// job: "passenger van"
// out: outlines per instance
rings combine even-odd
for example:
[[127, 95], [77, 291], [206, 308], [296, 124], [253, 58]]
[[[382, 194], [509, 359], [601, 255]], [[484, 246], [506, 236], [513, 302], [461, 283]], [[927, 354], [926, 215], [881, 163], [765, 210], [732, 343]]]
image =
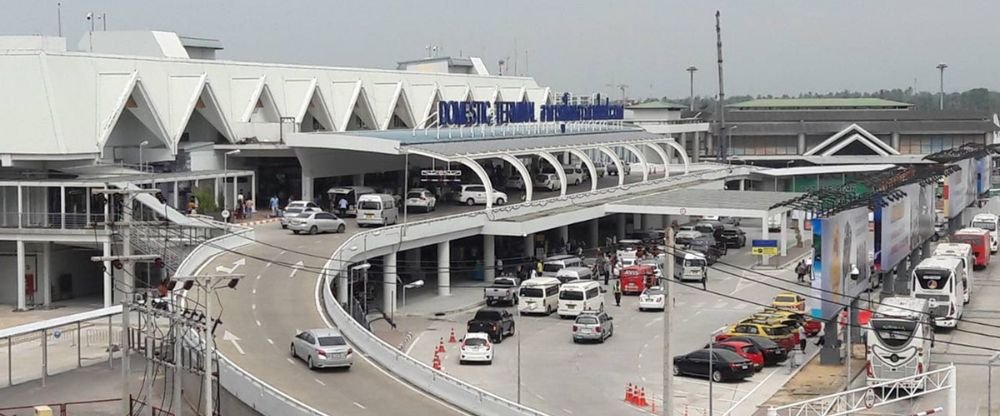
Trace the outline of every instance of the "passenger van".
[[347, 200], [348, 204], [348, 208], [342, 216], [353, 216], [357, 215], [357, 209], [358, 199], [363, 195], [376, 193], [373, 188], [364, 186], [346, 186], [342, 187], [336, 187], [330, 188], [327, 192], [331, 201], [332, 211], [340, 215], [339, 206], [339, 202], [342, 198]]
[[559, 289], [559, 299], [557, 312], [561, 318], [566, 318], [578, 316], [583, 311], [587, 310], [600, 311], [604, 311], [604, 297], [600, 290], [600, 284], [595, 281], [578, 281], [561, 285]]
[[398, 223], [399, 208], [396, 204], [395, 199], [392, 195], [386, 194], [367, 194], [361, 196], [358, 201], [357, 216], [357, 223], [359, 226], [372, 225], [391, 225]]
[[991, 254], [989, 248], [989, 231], [977, 228], [964, 228], [955, 232], [951, 238], [951, 242], [965, 243], [971, 245], [972, 252], [975, 262], [973, 267], [984, 268], [990, 264]]
[[[883, 299], [870, 320], [866, 330], [866, 358], [867, 384], [870, 386], [903, 378], [919, 375], [930, 369], [931, 353], [934, 343], [934, 334], [930, 324], [928, 300], [924, 299], [897, 297], [889, 297]], [[920, 384], [906, 387], [919, 388]]]
[[917, 265], [912, 274], [911, 287], [911, 297], [928, 300], [931, 315], [934, 319], [933, 324], [937, 327], [955, 328], [964, 310], [963, 293], [960, 283], [966, 279], [960, 258], [948, 256], [926, 258]]
[[520, 285], [518, 300], [518, 310], [520, 315], [531, 314], [543, 314], [548, 315], [557, 310], [559, 306], [559, 291], [561, 283], [559, 279], [546, 277], [539, 277], [526, 280]]
[[1000, 235], [998, 235], [998, 228], [1000, 228], [1000, 217], [994, 214], [986, 213], [975, 214], [970, 227], [984, 229], [990, 233], [990, 249], [991, 253], [997, 253], [1000, 248]]
[[636, 239], [623, 239], [617, 241], [616, 254], [618, 258], [631, 257], [635, 257], [638, 249], [645, 246], [642, 240]]
[[556, 277], [559, 271], [568, 267], [582, 267], [583, 265], [582, 260], [576, 256], [568, 255], [559, 255], [546, 258], [544, 262], [542, 276], [547, 277]]
[[562, 269], [557, 272], [556, 277], [559, 280], [564, 283], [580, 280], [593, 280], [593, 272], [589, 267], [567, 267]]
[[973, 267], [974, 262], [972, 252], [971, 245], [964, 243], [939, 243], [936, 247], [933, 256], [953, 256], [962, 260], [962, 266], [966, 278], [962, 281], [963, 297], [963, 303], [968, 304], [971, 299], [971, 291], [973, 287], [974, 280]]
[[701, 253], [686, 252], [683, 256], [675, 256], [677, 260], [675, 267], [675, 276], [678, 280], [683, 281], [693, 280], [696, 281], [704, 281], [707, 277], [707, 261]]

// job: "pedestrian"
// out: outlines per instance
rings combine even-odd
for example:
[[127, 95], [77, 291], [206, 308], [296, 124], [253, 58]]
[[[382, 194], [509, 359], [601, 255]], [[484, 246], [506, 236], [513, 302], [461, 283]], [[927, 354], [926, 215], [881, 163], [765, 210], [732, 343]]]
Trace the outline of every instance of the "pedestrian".
[[341, 197], [338, 202], [338, 212], [340, 216], [341, 217], [345, 217], [347, 213], [348, 206], [348, 202], [345, 197]]
[[269, 206], [272, 212], [272, 217], [276, 217], [278, 216], [279, 204], [279, 199], [277, 195], [276, 194], [271, 197], [269, 202]]
[[621, 295], [622, 297], [621, 289], [620, 280], [616, 280], [616, 281], [613, 287], [613, 293], [617, 307], [620, 307]]
[[800, 260], [795, 269], [796, 274], [797, 274], [799, 284], [800, 283], [804, 283], [804, 278], [806, 274], [806, 267], [805, 260], [803, 259], [801, 260]]
[[584, 250], [582, 246], [578, 245], [577, 244], [576, 253], [577, 257], [582, 258]]
[[237, 207], [236, 211], [240, 212], [241, 214], [245, 214], [244, 210], [245, 202], [244, 190], [243, 189], [239, 189], [237, 197]]
[[540, 259], [536, 259], [535, 264], [535, 271], [537, 272], [537, 276], [540, 276], [542, 273], [544, 268], [544, 264]]
[[807, 342], [807, 335], [803, 325], [799, 325], [797, 331], [798, 331], [800, 348], [803, 354], [805, 353], [806, 346]]
[[816, 346], [824, 346], [825, 344], [826, 332], [826, 327], [824, 322], [822, 325], [821, 332], [816, 342], [815, 343]]
[[523, 265], [518, 264], [516, 268], [516, 275], [518, 279], [523, 281], [525, 278]]
[[503, 262], [501, 258], [497, 258], [495, 262], [495, 272], [497, 276], [499, 276], [503, 274], [503, 266], [504, 268]]
[[703, 275], [701, 281], [703, 287], [703, 291], [707, 291], [707, 271], [703, 270]]

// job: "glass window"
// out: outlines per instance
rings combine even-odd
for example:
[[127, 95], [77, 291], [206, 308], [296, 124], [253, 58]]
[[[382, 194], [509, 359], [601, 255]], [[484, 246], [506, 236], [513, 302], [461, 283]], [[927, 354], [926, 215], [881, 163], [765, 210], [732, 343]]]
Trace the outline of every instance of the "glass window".
[[598, 323], [598, 321], [596, 317], [592, 316], [581, 316], [576, 319], [576, 323], [580, 324], [589, 325], [594, 325]]
[[943, 289], [947, 283], [951, 275], [949, 271], [941, 269], [928, 269], [918, 269], [913, 273], [916, 275], [916, 279], [922, 289], [938, 290]]
[[367, 200], [366, 201], [362, 201], [358, 204], [360, 209], [369, 210], [377, 210], [381, 209], [381, 205], [379, 201], [375, 201]]
[[335, 346], [346, 345], [344, 338], [339, 336], [330, 336], [326, 337], [319, 337], [319, 346]]
[[522, 297], [535, 298], [539, 298], [543, 297], [543, 290], [540, 288], [529, 288], [525, 287], [520, 289], [520, 296]]
[[564, 300], [575, 300], [577, 301], [584, 300], [584, 292], [580, 291], [572, 290], [562, 291], [559, 295], [559, 299]]
[[467, 346], [484, 346], [488, 345], [488, 341], [482, 338], [468, 338], [463, 342]]

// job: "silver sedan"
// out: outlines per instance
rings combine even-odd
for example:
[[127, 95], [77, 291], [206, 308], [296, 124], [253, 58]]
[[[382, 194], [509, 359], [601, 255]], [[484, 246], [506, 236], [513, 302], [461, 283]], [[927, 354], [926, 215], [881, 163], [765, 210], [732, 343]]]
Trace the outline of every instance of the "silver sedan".
[[307, 212], [295, 216], [289, 219], [288, 223], [288, 227], [293, 233], [298, 234], [301, 232], [308, 232], [311, 234], [316, 234], [320, 232], [330, 232], [343, 233], [346, 229], [346, 223], [341, 219], [336, 217], [334, 214], [325, 212]]
[[290, 352], [293, 357], [301, 359], [305, 361], [309, 369], [333, 367], [351, 367], [353, 363], [353, 349], [347, 345], [345, 338], [336, 330], [327, 328], [302, 331], [293, 338], [290, 347]]

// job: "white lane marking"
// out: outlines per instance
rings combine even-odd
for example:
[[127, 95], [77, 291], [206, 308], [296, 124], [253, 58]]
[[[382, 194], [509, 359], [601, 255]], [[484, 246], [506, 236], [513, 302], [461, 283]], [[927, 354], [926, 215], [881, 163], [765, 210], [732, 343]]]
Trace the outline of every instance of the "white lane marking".
[[283, 251], [279, 252], [279, 256], [283, 255], [288, 252], [286, 251], [288, 250], [281, 250]]
[[322, 381], [318, 379], [314, 379], [314, 381], [322, 386], [326, 386], [326, 384]]
[[258, 327], [261, 327], [262, 326], [260, 321], [258, 320], [257, 319], [256, 323]]
[[422, 337], [423, 333], [421, 333], [414, 339], [413, 339], [411, 343], [407, 348], [405, 352], [406, 355], [410, 355], [410, 354], [412, 350]]
[[366, 407], [360, 403], [358, 402], [353, 402], [354, 405], [361, 409], [366, 409]]
[[[375, 363], [368, 357], [364, 354], [359, 354], [369, 365], [397, 383], [426, 398], [440, 405], [453, 411], [454, 413], [463, 415], [468, 413], [460, 409], [405, 382]], [[314, 298], [317, 311], [320, 316], [329, 328], [336, 328], [327, 316], [323, 309], [320, 289], [324, 280], [323, 276], [319, 276], [316, 281], [316, 285], [314, 293], [318, 295]]]
[[299, 270], [303, 269], [304, 267], [304, 262], [300, 260], [293, 265], [291, 273], [290, 272], [289, 278], [293, 278]]
[[[245, 355], [244, 351], [241, 347], [238, 342], [240, 338], [230, 332], [229, 330], [224, 331], [223, 340], [226, 341], [230, 341], [234, 347], [241, 355]], [[259, 321], [258, 324], [259, 326]]]
[[272, 339], [268, 338], [267, 341], [270, 345], [274, 345], [274, 343]]
[[257, 290], [255, 287], [252, 291], [252, 295], [256, 295]]
[[[265, 269], [271, 267], [272, 263], [270, 262], [269, 262], [265, 265]], [[258, 277], [259, 279], [259, 276]]]
[[252, 310], [256, 310], [256, 305], [254, 304], [250, 305], [252, 306]]
[[645, 376], [642, 376], [641, 379], [641, 381], [646, 382], [647, 380]]
[[645, 327], [648, 327], [653, 325], [654, 324], [663, 320], [663, 316], [660, 316], [645, 324]]
[[258, 280], [262, 277], [261, 276], [259, 273], [256, 277], [256, 280]]
[[562, 410], [568, 414], [573, 414], [573, 411], [569, 410], [571, 409], [562, 408]]
[[543, 396], [539, 394], [535, 394], [535, 397], [539, 399], [540, 400], [545, 400]]
[[295, 365], [296, 364], [294, 360], [291, 358], [286, 358], [286, 359], [291, 365]]
[[216, 267], [216, 271], [225, 273], [226, 274], [231, 274], [237, 269], [241, 266], [246, 264], [246, 257], [242, 257], [236, 261], [232, 263], [233, 265], [230, 269], [221, 265]]

